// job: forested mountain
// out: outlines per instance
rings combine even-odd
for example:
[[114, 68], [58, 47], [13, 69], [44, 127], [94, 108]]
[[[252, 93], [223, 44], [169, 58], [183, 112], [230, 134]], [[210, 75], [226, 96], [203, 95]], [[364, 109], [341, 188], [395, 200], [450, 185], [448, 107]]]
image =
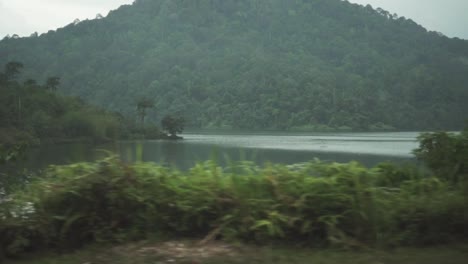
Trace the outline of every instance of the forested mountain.
[[58, 75], [62, 81], [62, 93], [79, 96], [100, 106], [134, 116], [136, 101], [140, 98], [154, 99], [156, 108], [152, 120], [160, 119], [167, 113], [180, 113], [193, 127], [214, 127], [260, 129], [325, 128], [363, 130], [392, 128], [404, 130], [419, 129], [459, 129], [468, 117], [468, 41], [448, 38], [436, 32], [429, 32], [411, 20], [368, 6], [362, 6], [339, 0], [137, 0], [131, 5], [123, 6], [103, 18], [73, 23], [56, 31], [24, 38], [5, 38], [0, 43], [0, 65], [10, 61], [21, 61], [29, 67], [25, 74], [30, 78], [44, 79], [51, 75]]

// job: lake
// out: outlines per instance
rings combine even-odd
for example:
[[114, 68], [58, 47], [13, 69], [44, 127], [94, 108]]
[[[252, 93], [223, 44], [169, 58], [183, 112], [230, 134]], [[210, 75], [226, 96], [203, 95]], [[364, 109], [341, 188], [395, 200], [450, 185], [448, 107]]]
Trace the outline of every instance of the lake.
[[125, 161], [132, 161], [139, 160], [159, 163], [185, 170], [191, 167], [197, 162], [215, 158], [221, 165], [229, 161], [250, 160], [260, 165], [269, 162], [288, 164], [300, 163], [312, 160], [316, 158], [327, 161], [348, 162], [354, 160], [358, 161], [369, 167], [384, 161], [400, 162], [415, 161], [411, 151], [418, 146], [416, 137], [420, 134], [416, 132], [366, 133], [225, 133], [221, 134], [205, 133], [189, 133], [183, 134], [184, 140], [176, 141], [153, 140], [139, 141], [121, 141], [111, 144], [97, 146], [82, 144], [51, 145], [33, 149], [29, 154], [27, 160], [23, 162], [22, 166], [29, 169], [40, 169], [52, 164], [64, 164], [82, 161], [91, 161], [104, 157], [110, 153], [116, 153]]

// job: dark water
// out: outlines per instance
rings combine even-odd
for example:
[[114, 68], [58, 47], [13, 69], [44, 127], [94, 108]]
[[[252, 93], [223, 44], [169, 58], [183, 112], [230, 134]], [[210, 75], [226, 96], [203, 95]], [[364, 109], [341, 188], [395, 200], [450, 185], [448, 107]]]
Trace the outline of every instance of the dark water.
[[229, 134], [184, 134], [184, 141], [166, 141], [160, 140], [150, 141], [124, 141], [106, 145], [96, 146], [83, 144], [51, 145], [32, 150], [28, 155], [27, 159], [18, 166], [34, 170], [44, 168], [51, 164], [64, 164], [82, 161], [92, 161], [106, 156], [112, 153], [117, 153], [124, 161], [143, 161], [154, 162], [176, 167], [183, 170], [191, 167], [197, 162], [215, 158], [220, 164], [225, 164], [229, 161], [244, 160], [250, 160], [260, 165], [269, 162], [288, 164], [310, 161], [316, 158], [328, 161], [347, 162], [355, 160], [369, 166], [385, 161], [402, 162], [415, 160], [410, 152], [417, 147], [416, 137], [418, 133], [401, 132], [397, 133], [353, 133], [295, 134], [287, 133], [249, 134], [245, 133]]

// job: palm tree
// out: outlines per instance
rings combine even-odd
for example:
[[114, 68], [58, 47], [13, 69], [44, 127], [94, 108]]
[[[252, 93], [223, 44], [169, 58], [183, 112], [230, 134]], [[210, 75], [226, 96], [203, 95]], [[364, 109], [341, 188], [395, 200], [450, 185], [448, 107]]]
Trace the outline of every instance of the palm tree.
[[137, 103], [137, 112], [140, 118], [142, 128], [144, 128], [144, 121], [147, 113], [146, 112], [147, 108], [153, 108], [154, 106], [154, 101], [150, 99], [142, 98]]

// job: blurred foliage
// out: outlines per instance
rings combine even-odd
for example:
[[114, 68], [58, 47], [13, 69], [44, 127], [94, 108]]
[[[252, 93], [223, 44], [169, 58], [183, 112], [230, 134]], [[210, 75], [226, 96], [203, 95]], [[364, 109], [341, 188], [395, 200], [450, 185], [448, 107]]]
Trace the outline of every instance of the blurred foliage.
[[449, 133], [445, 132], [427, 133], [421, 134], [419, 138], [420, 144], [419, 148], [414, 151], [414, 153], [418, 159], [422, 161], [439, 176], [456, 183], [462, 181], [468, 181], [468, 126], [460, 133]]
[[40, 179], [35, 180], [25, 188], [0, 201], [0, 246], [5, 255], [12, 256], [26, 251], [44, 249], [72, 249], [94, 242], [124, 241], [147, 238], [152, 235], [200, 238], [208, 235], [215, 238], [264, 244], [275, 243], [300, 244], [308, 246], [332, 246], [342, 248], [359, 249], [377, 246], [424, 245], [466, 241], [468, 235], [461, 230], [468, 230], [468, 198], [463, 186], [439, 177], [435, 177], [422, 172], [416, 168], [385, 164], [369, 169], [355, 162], [347, 164], [312, 162], [298, 166], [269, 165], [258, 167], [248, 162], [233, 163], [227, 168], [221, 168], [214, 161], [201, 162], [186, 173], [149, 163], [126, 164], [113, 157], [92, 163], [82, 163], [65, 166], [51, 166]]
[[466, 40], [448, 38], [436, 32], [429, 32], [412, 20], [369, 6], [362, 6], [339, 0], [318, 0], [300, 1], [278, 0], [261, 1], [233, 0], [220, 1], [206, 0], [137, 0], [131, 5], [124, 5], [102, 19], [79, 21], [54, 31], [25, 38], [6, 38], [0, 42], [0, 62], [21, 61], [30, 66], [26, 71], [26, 76], [47, 82], [50, 89], [54, 87], [54, 79], [48, 79], [50, 75], [59, 75], [63, 86], [58, 90], [66, 94], [76, 95], [107, 109], [120, 112], [126, 116], [146, 116], [135, 110], [134, 98], [144, 98], [154, 102], [154, 110], [158, 114], [147, 114], [147, 120], [157, 124], [167, 114], [181, 114], [188, 122], [186, 126], [220, 128], [319, 130], [408, 130], [459, 129], [468, 112], [468, 44]]

